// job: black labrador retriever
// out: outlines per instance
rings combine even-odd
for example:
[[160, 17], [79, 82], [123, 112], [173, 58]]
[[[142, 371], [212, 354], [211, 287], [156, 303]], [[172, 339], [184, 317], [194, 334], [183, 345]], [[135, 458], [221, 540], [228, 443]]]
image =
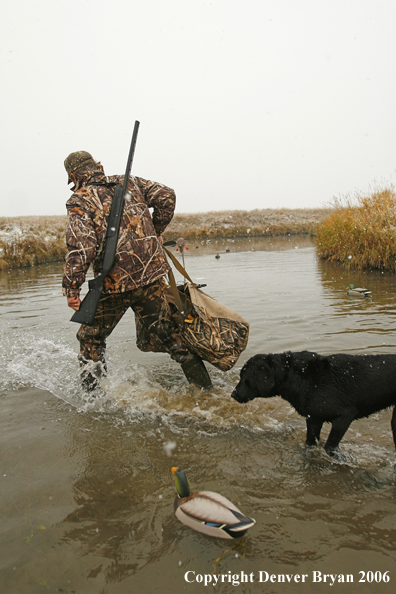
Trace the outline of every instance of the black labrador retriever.
[[[240, 381], [232, 393], [232, 397], [240, 403], [245, 403], [257, 397], [267, 398], [279, 395], [289, 402], [299, 414], [306, 418], [307, 431], [306, 444], [312, 446], [318, 443], [323, 423], [328, 421], [332, 426], [325, 448], [328, 454], [332, 455], [354, 419], [363, 418], [389, 407], [396, 405], [396, 355], [361, 355], [339, 354], [322, 356], [314, 352], [287, 352], [279, 354], [258, 354], [249, 359], [242, 368], [240, 374]], [[396, 447], [396, 408], [394, 408], [391, 424], [394, 442]]]

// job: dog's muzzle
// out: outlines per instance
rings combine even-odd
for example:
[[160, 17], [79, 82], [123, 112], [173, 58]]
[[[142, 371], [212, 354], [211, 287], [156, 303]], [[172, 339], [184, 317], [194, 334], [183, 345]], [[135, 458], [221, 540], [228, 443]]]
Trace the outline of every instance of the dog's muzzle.
[[242, 403], [242, 400], [240, 398], [236, 389], [234, 389], [231, 394], [231, 397], [237, 401], [237, 402]]

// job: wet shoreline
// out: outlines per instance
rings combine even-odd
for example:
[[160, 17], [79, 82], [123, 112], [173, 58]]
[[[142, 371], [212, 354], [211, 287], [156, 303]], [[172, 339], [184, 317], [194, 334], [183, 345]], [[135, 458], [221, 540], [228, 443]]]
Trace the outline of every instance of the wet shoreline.
[[[218, 211], [203, 213], [176, 213], [163, 236], [165, 240], [176, 239], [182, 236], [189, 241], [199, 241], [207, 239], [237, 239], [253, 237], [268, 237], [298, 235], [307, 235], [313, 237], [319, 224], [330, 214], [331, 209], [320, 208], [316, 209], [267, 209], [248, 211]], [[62, 261], [66, 252], [65, 239], [65, 231], [67, 223], [67, 215], [59, 216], [4, 217], [0, 218], [0, 270], [30, 267], [48, 263]]]

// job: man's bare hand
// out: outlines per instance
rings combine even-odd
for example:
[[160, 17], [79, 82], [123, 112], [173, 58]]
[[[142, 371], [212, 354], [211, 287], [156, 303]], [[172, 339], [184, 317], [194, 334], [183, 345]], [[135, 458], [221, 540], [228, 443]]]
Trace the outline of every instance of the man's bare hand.
[[78, 311], [81, 303], [79, 296], [69, 297], [71, 296], [67, 297], [67, 303], [69, 307], [76, 311]]
[[157, 236], [158, 239], [161, 244], [163, 244], [163, 237], [161, 236]]

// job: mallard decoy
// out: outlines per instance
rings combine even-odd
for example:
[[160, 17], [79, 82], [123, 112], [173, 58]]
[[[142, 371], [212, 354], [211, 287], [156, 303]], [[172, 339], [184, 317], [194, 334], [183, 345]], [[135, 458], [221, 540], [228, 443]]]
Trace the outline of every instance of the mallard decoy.
[[221, 256], [217, 253], [215, 256], [216, 259], [219, 259], [220, 257]]
[[366, 297], [371, 294], [371, 291], [365, 288], [355, 288], [353, 284], [350, 284], [347, 288], [347, 295], [350, 296], [362, 297]]
[[227, 539], [233, 539], [243, 537], [248, 529], [255, 525], [256, 521], [244, 515], [231, 501], [219, 494], [209, 491], [191, 492], [190, 484], [184, 471], [177, 467], [172, 467], [171, 471], [175, 478], [175, 484], [177, 493], [174, 503], [174, 512], [177, 518], [183, 523], [195, 530], [209, 536]]

